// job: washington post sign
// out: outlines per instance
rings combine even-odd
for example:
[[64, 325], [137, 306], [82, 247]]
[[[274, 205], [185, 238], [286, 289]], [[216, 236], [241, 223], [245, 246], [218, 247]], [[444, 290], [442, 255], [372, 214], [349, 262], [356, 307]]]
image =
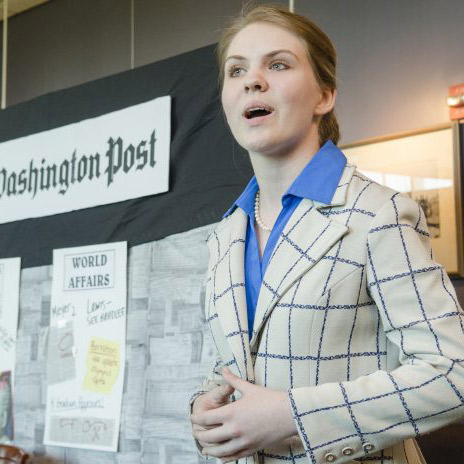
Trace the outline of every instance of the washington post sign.
[[170, 140], [170, 120], [171, 98], [166, 96], [77, 123], [5, 142], [0, 144], [0, 223], [4, 223], [29, 218], [44, 216], [112, 203], [168, 191]]

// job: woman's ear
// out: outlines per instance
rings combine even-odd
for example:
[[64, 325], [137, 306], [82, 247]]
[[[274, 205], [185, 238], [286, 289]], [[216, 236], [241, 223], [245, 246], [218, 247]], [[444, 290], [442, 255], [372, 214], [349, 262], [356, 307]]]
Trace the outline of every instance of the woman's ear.
[[321, 90], [321, 97], [319, 102], [316, 106], [314, 111], [316, 115], [320, 115], [321, 116], [330, 112], [334, 107], [337, 93], [337, 89], [333, 88], [328, 88]]

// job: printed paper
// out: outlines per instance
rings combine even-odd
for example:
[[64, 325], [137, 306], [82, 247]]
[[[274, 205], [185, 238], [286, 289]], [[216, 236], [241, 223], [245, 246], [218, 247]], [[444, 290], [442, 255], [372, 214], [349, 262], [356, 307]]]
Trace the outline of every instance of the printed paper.
[[117, 451], [124, 375], [127, 284], [127, 243], [121, 242], [84, 247], [54, 250], [53, 273], [47, 358], [47, 400], [45, 421], [44, 444], [51, 445], [109, 451]]

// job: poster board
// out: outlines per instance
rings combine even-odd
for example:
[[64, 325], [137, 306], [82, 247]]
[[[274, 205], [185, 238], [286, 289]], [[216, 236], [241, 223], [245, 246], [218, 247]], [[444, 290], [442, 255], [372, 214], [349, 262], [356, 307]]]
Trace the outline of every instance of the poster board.
[[127, 294], [127, 242], [118, 242], [99, 245], [55, 250], [53, 258], [53, 276], [47, 356], [47, 394], [44, 443], [51, 445], [109, 451], [117, 451], [121, 409], [125, 361], [126, 308]]
[[0, 443], [10, 442], [14, 438], [13, 415], [13, 396], [17, 333], [19, 301], [20, 266], [21, 260], [19, 258], [0, 259]]
[[0, 259], [0, 372], [7, 371], [14, 371], [15, 357], [15, 346], [17, 333], [19, 298], [20, 270], [21, 259], [19, 258]]

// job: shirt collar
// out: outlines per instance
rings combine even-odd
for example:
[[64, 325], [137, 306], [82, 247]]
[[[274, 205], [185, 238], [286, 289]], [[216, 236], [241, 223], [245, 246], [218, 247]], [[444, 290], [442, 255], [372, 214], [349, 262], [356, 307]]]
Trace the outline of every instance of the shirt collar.
[[234, 203], [226, 212], [223, 216], [223, 218], [227, 217], [234, 211], [236, 207], [239, 207], [249, 216], [254, 214], [254, 205], [257, 191], [259, 187], [255, 176], [253, 176], [242, 193], [237, 199]]
[[[302, 198], [306, 198], [329, 205], [331, 202], [347, 162], [345, 155], [331, 141], [327, 141], [316, 153], [307, 164], [290, 186], [282, 198], [291, 195]], [[227, 217], [233, 212], [236, 207], [239, 207], [249, 216], [254, 214], [254, 204], [257, 191], [259, 187], [255, 176], [254, 175], [242, 193], [222, 217]]]

